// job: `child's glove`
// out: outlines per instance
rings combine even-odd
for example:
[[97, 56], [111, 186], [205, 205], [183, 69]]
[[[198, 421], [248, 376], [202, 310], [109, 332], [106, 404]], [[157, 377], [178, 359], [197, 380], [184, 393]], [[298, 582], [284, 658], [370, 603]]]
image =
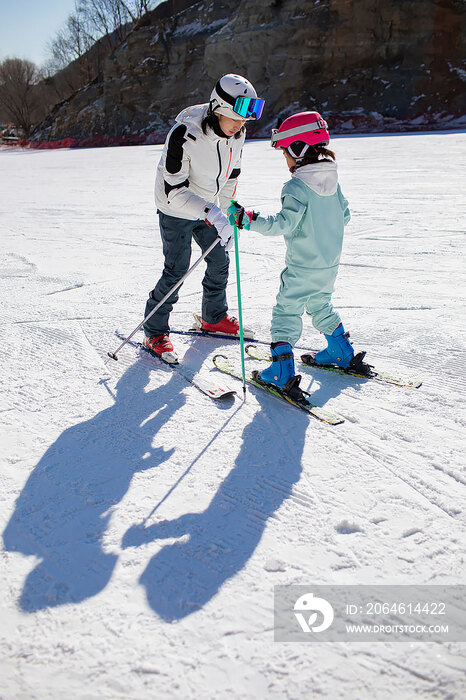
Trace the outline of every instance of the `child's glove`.
[[252, 212], [246, 212], [244, 208], [236, 201], [232, 200], [231, 204], [227, 210], [229, 223], [232, 225], [236, 225], [239, 229], [250, 229], [250, 224], [252, 217]]

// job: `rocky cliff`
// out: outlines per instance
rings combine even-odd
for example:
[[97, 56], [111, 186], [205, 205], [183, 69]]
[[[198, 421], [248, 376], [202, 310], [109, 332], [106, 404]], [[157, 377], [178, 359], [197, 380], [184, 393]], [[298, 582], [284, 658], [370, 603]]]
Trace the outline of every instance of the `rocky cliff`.
[[[91, 84], [57, 107], [35, 131], [35, 140], [54, 140], [66, 137], [83, 138], [98, 135], [146, 134], [153, 142], [161, 140], [173, 123], [174, 116], [186, 105], [207, 101], [213, 84], [225, 72], [237, 72], [247, 76], [266, 100], [264, 116], [256, 126], [255, 136], [265, 135], [278, 116], [285, 116], [296, 109], [317, 109], [325, 115], [334, 131], [429, 128], [464, 125], [466, 72], [464, 43], [466, 7], [462, 0], [280, 0], [230, 0], [190, 2], [186, 0], [169, 0], [152, 11], [106, 61], [101, 75]], [[254, 126], [247, 133], [254, 135]]]

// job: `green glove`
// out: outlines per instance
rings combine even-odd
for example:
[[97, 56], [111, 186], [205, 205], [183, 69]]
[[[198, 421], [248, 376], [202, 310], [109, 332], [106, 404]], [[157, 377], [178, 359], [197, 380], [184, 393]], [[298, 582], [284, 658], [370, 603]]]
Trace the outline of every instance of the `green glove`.
[[230, 205], [227, 210], [228, 216], [228, 220], [231, 225], [236, 225], [240, 229], [250, 229], [250, 220], [243, 207], [239, 203], [234, 200], [232, 200]]

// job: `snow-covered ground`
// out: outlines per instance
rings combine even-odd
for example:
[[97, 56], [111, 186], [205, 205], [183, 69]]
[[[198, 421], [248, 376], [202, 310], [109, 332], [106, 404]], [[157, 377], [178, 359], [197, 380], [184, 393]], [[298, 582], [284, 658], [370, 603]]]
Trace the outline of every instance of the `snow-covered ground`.
[[[0, 697], [4, 700], [203, 698], [459, 699], [466, 696], [464, 646], [458, 643], [278, 643], [273, 641], [273, 592], [275, 584], [464, 584], [464, 441], [465, 345], [464, 210], [466, 138], [465, 132], [334, 139], [342, 186], [352, 209], [334, 301], [355, 344], [377, 368], [423, 380], [421, 389], [403, 389], [315, 370], [304, 373], [303, 383], [317, 403], [342, 415], [346, 423], [332, 428], [253, 388], [244, 405], [239, 397], [215, 404], [169, 368], [129, 347], [121, 350], [120, 361], [105, 364], [106, 352], [119, 346], [113, 330], [131, 331], [141, 319], [147, 295], [161, 271], [162, 255], [151, 189], [161, 146], [61, 151], [0, 151], [1, 418], [0, 527], [3, 534], [1, 561]], [[266, 339], [284, 258], [284, 241], [244, 232], [240, 241], [244, 322]], [[238, 200], [267, 214], [278, 210], [281, 185], [288, 175], [281, 155], [262, 142], [248, 142]], [[189, 367], [227, 379], [211, 368], [213, 354], [222, 350], [239, 358], [239, 346], [233, 341], [172, 336]], [[171, 319], [175, 328], [187, 328], [200, 303], [201, 268], [186, 283]], [[300, 347], [322, 348], [322, 338], [307, 320]], [[229, 286], [230, 310], [237, 310], [234, 263]]]

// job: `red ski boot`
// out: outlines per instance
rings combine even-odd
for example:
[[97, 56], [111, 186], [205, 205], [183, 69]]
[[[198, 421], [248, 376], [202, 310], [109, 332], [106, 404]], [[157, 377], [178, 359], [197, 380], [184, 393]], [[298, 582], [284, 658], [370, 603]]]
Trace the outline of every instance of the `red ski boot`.
[[155, 335], [150, 337], [145, 337], [144, 346], [167, 363], [176, 364], [178, 363], [178, 357], [174, 351], [174, 347], [167, 334], [163, 334], [159, 335]]
[[[196, 314], [194, 314], [195, 319], [194, 330], [205, 331], [209, 333], [216, 333], [224, 335], [231, 335], [237, 337], [240, 335], [239, 328], [239, 321], [234, 317], [226, 315], [221, 321], [215, 324], [209, 324]], [[246, 336], [253, 337], [253, 332], [249, 329], [243, 328], [243, 335]]]

